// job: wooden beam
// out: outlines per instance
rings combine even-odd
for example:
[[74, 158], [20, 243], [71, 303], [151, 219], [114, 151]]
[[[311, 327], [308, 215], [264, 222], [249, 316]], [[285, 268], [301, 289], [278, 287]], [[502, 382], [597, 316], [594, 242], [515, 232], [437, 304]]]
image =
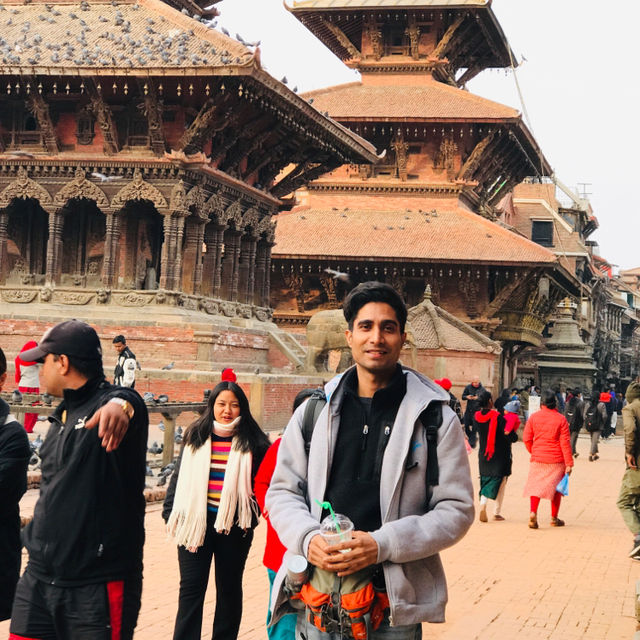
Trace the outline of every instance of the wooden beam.
[[481, 60], [468, 67], [466, 70], [456, 81], [457, 87], [463, 87], [471, 80], [486, 68], [486, 63]]
[[471, 175], [480, 162], [482, 157], [488, 146], [491, 143], [495, 136], [496, 131], [494, 129], [490, 134], [486, 135], [482, 140], [478, 142], [464, 163], [457, 176], [457, 180], [464, 180], [468, 173]]
[[329, 30], [343, 48], [348, 52], [352, 59], [361, 59], [361, 53], [339, 27], [333, 23], [326, 20], [320, 16], [318, 16], [317, 21]]
[[103, 150], [106, 155], [113, 155], [119, 153], [119, 148], [117, 130], [113, 118], [111, 109], [105, 101], [101, 91], [97, 88], [96, 81], [88, 82], [88, 91], [92, 110], [103, 136]]
[[449, 27], [429, 57], [441, 58], [444, 57], [445, 52], [450, 42], [458, 29], [466, 19], [466, 14], [458, 16], [455, 20]]
[[223, 111], [231, 99], [229, 91], [223, 98], [208, 99], [202, 107], [194, 120], [182, 136], [177, 146], [177, 150], [181, 150], [187, 153], [194, 153], [201, 150], [203, 144], [209, 135], [213, 132], [224, 128], [227, 122], [227, 116], [233, 116], [232, 110], [227, 110]]
[[138, 85], [139, 91], [144, 100], [143, 109], [148, 122], [148, 131], [151, 149], [157, 157], [162, 157], [166, 151], [163, 124], [163, 109], [162, 104], [158, 98], [153, 81], [150, 77], [146, 80], [138, 79]]
[[43, 136], [43, 145], [46, 151], [52, 155], [58, 155], [59, 149], [55, 129], [52, 122], [49, 110], [49, 106], [39, 92], [33, 91], [27, 99], [27, 106], [30, 112], [33, 114], [37, 121]]

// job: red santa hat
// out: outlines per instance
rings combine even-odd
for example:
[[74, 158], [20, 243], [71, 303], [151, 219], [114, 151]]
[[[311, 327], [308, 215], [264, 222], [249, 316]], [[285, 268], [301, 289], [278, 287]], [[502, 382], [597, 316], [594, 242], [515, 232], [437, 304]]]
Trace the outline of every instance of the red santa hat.
[[225, 368], [222, 372], [221, 377], [221, 381], [226, 381], [235, 382], [237, 381], [237, 377], [232, 368]]
[[438, 379], [434, 380], [435, 383], [439, 385], [448, 392], [450, 390], [452, 386], [452, 382], [447, 378], [441, 378], [443, 379]]

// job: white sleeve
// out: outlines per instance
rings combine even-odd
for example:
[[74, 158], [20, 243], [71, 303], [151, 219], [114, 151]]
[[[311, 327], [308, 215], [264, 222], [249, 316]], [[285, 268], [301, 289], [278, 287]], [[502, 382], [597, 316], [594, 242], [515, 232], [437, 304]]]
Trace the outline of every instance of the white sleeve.
[[122, 386], [128, 387], [132, 386], [135, 380], [135, 375], [136, 363], [135, 359], [131, 358], [127, 358], [124, 363], [123, 368], [124, 371], [122, 379]]

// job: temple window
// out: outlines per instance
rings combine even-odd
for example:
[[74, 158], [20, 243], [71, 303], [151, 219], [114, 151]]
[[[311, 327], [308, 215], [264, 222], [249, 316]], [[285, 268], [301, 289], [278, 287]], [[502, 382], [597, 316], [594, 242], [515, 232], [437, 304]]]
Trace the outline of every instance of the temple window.
[[400, 26], [387, 26], [383, 27], [383, 32], [385, 55], [397, 55], [401, 56], [408, 55], [410, 44], [409, 39], [406, 33], [406, 28], [404, 24]]
[[90, 145], [95, 137], [94, 126], [94, 120], [89, 110], [88, 109], [84, 109], [79, 112], [77, 119], [76, 137], [79, 145]]
[[553, 221], [532, 221], [532, 232], [531, 239], [542, 246], [551, 247], [553, 246]]

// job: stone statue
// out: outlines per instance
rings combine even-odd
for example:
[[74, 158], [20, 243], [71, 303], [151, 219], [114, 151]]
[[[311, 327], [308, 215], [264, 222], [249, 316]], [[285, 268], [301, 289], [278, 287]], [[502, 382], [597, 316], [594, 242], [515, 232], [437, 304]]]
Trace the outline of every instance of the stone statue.
[[[340, 351], [340, 360], [336, 370], [337, 373], [342, 372], [352, 364], [351, 353], [346, 340], [345, 332], [348, 328], [342, 309], [334, 309], [320, 311], [313, 315], [307, 324], [306, 335], [308, 344], [305, 365], [306, 370], [314, 372], [326, 373], [328, 369], [327, 364], [330, 351]], [[417, 359], [417, 351], [412, 329], [408, 322], [406, 328], [407, 340], [403, 349], [410, 351], [410, 366], [416, 369]]]

